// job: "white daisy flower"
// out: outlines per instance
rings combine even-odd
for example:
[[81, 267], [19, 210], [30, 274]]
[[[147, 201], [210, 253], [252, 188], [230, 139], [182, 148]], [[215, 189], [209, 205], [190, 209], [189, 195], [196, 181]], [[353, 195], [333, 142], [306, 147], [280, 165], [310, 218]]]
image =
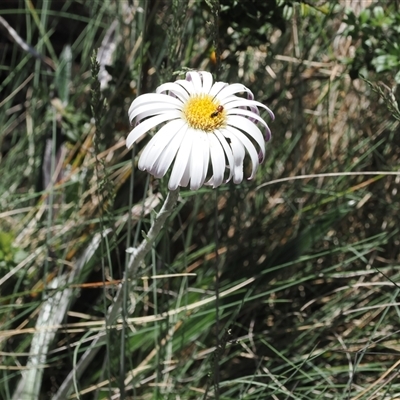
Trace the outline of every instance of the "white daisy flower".
[[[146, 171], [158, 178], [163, 177], [173, 163], [168, 186], [169, 190], [176, 190], [178, 186], [186, 187], [190, 183], [190, 189], [196, 190], [204, 184], [217, 187], [233, 178], [233, 183], [240, 183], [243, 179], [243, 162], [247, 151], [252, 162], [252, 172], [248, 179], [252, 179], [265, 156], [265, 142], [270, 139], [271, 133], [267, 123], [260, 117], [258, 108], [264, 108], [273, 119], [274, 115], [270, 109], [261, 103], [254, 100], [252, 92], [242, 84], [229, 84], [222, 82], [214, 82], [210, 72], [198, 71], [187, 72], [186, 79], [163, 84], [157, 88], [156, 93], [139, 95], [132, 103], [128, 112], [131, 123], [136, 119], [136, 125], [127, 137], [126, 145], [129, 149], [138, 139], [158, 125], [163, 124], [144, 149], [140, 157], [138, 165], [139, 169]], [[246, 93], [248, 98], [238, 97], [235, 93]], [[263, 135], [257, 124], [264, 128], [265, 134]], [[206, 181], [211, 166], [210, 179]]]

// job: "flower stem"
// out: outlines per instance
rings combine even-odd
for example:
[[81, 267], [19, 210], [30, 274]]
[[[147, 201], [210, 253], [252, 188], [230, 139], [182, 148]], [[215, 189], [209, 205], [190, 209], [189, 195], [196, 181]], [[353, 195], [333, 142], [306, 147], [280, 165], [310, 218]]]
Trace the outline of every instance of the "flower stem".
[[[150, 251], [154, 242], [164, 225], [166, 220], [173, 210], [179, 195], [179, 189], [169, 192], [165, 201], [161, 209], [154, 220], [147, 235], [137, 248], [130, 248], [126, 250], [131, 254], [125, 273], [125, 279], [123, 285], [120, 287], [112, 305], [111, 305], [104, 325], [109, 328], [121, 314], [122, 304], [124, 297], [124, 290], [129, 290], [130, 284], [130, 279], [134, 276], [147, 253]], [[73, 382], [81, 376], [89, 365], [91, 361], [100, 349], [102, 345], [106, 343], [108, 328], [104, 332], [100, 332], [78, 362], [75, 367], [66, 378], [56, 394], [52, 400], [61, 400], [67, 398], [73, 387]]]
[[177, 201], [179, 193], [179, 187], [177, 190], [169, 192], [165, 201], [162, 207], [154, 221], [147, 235], [141, 243], [138, 248], [131, 248], [126, 250], [132, 254], [126, 269], [125, 276], [126, 280], [129, 280], [136, 272], [140, 264], [143, 260], [145, 256], [150, 250], [153, 243], [164, 225], [167, 218], [172, 211]]

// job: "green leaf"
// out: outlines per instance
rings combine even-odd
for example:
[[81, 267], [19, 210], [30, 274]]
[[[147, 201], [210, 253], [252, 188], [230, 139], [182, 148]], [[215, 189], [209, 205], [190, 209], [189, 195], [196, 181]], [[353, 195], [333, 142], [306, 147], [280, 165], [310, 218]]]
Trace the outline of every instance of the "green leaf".
[[12, 258], [12, 247], [13, 237], [11, 234], [4, 232], [0, 231], [0, 259], [6, 260], [11, 260]]
[[359, 16], [359, 20], [360, 24], [366, 24], [370, 18], [370, 11], [369, 9], [364, 9], [360, 14]]
[[293, 7], [286, 5], [285, 4], [283, 11], [283, 18], [287, 20], [290, 20], [293, 16], [293, 11], [294, 13]]
[[64, 105], [68, 104], [69, 98], [69, 89], [71, 81], [71, 76], [72, 54], [71, 47], [68, 45], [64, 47], [64, 48], [60, 56], [60, 61], [56, 71], [55, 78], [55, 83], [58, 94], [58, 96]]
[[381, 19], [385, 17], [385, 14], [383, 8], [380, 6], [375, 6], [373, 10], [374, 17], [377, 19]]
[[381, 55], [377, 57], [376, 57], [372, 60], [372, 64], [375, 68], [377, 72], [381, 72], [391, 70], [395, 68], [399, 65], [399, 60], [396, 56], [392, 55], [386, 55]]

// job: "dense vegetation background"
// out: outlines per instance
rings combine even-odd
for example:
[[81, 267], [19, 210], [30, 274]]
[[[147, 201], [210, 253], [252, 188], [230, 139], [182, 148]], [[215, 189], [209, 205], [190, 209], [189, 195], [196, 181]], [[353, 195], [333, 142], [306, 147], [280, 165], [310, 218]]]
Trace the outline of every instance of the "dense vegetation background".
[[[398, 1], [184, 0], [63, 0], [2, 0], [0, 4], [0, 365], [0, 399], [59, 399], [393, 399], [400, 398], [399, 228], [400, 224], [399, 161], [400, 5]], [[178, 205], [149, 256], [128, 281], [124, 277], [128, 247], [139, 244], [165, 197], [167, 180], [154, 180], [135, 166], [146, 137], [133, 152], [126, 150], [124, 141], [130, 128], [126, 111], [137, 94], [153, 91], [160, 83], [175, 79], [188, 69], [210, 70], [219, 81], [241, 82], [276, 113], [266, 159], [255, 180], [194, 192], [182, 189]], [[111, 319], [107, 317], [120, 289], [124, 300]]]

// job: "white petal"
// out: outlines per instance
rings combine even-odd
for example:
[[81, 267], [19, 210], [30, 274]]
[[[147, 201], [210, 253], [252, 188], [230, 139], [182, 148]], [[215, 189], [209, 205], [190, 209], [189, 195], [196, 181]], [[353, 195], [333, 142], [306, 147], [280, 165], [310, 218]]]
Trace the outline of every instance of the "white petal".
[[190, 82], [192, 82], [194, 89], [196, 93], [202, 93], [202, 86], [201, 75], [196, 71], [191, 71], [186, 74], [186, 79]]
[[[265, 130], [264, 140], [266, 141], [270, 140], [271, 136], [271, 132], [270, 129], [265, 121], [257, 114], [253, 112], [246, 109], [240, 108], [234, 108], [230, 110], [226, 107], [224, 107], [227, 111], [227, 115], [240, 115], [247, 116], [251, 119], [259, 122], [264, 126]], [[250, 121], [253, 122], [255, 121]]]
[[203, 148], [202, 152], [203, 154], [203, 165], [202, 182], [202, 186], [206, 178], [208, 170], [210, 157], [210, 144], [208, 139], [207, 136], [212, 135], [200, 130], [200, 137]]
[[231, 127], [230, 127], [228, 128], [227, 128], [231, 134], [236, 136], [239, 141], [244, 145], [247, 151], [248, 152], [252, 162], [252, 172], [249, 178], [247, 179], [253, 179], [258, 168], [259, 164], [259, 160], [257, 151], [252, 142], [240, 131], [235, 128]]
[[[186, 170], [190, 171], [189, 169], [190, 161], [190, 157], [192, 146], [193, 138], [191, 130], [187, 130], [179, 148], [174, 164], [169, 181], [168, 186], [169, 190], [175, 190], [180, 184]], [[188, 181], [187, 181], [185, 186], [187, 186]]]
[[141, 120], [150, 116], [169, 112], [173, 110], [178, 110], [179, 108], [175, 105], [164, 102], [162, 103], [151, 103], [142, 105], [135, 108], [131, 110], [131, 114], [129, 116], [130, 121], [133, 121], [136, 117], [136, 122], [140, 122]]
[[223, 100], [233, 94], [237, 93], [241, 93], [245, 92], [252, 95], [252, 92], [245, 86], [241, 84], [235, 83], [237, 84], [232, 84], [225, 87], [218, 93], [216, 97], [219, 101], [223, 103]]
[[188, 93], [190, 95], [196, 94], [196, 91], [194, 87], [192, 82], [187, 80], [178, 80], [174, 82], [177, 84], [178, 84], [185, 89]]
[[142, 122], [133, 129], [129, 134], [126, 140], [126, 145], [129, 149], [133, 144], [138, 139], [147, 132], [154, 127], [168, 120], [180, 118], [180, 114], [177, 112], [171, 112], [159, 115], [158, 115], [148, 119]]
[[163, 126], [152, 138], [146, 146], [143, 151], [141, 155], [139, 160], [138, 167], [141, 170], [151, 170], [153, 166], [156, 162], [169, 143], [173, 138], [186, 123], [183, 121], [178, 119], [170, 122]]
[[[178, 99], [174, 97], [165, 94], [149, 93], [148, 94], [144, 94], [137, 97], [132, 103], [128, 111], [128, 115], [132, 114], [132, 110], [139, 106], [150, 103], [164, 102], [170, 104], [174, 104], [178, 107], [182, 107], [182, 102]], [[132, 120], [132, 118], [129, 119]]]
[[225, 182], [229, 182], [232, 177], [233, 173], [234, 161], [232, 150], [227, 142], [225, 138], [220, 131], [216, 130], [217, 131], [214, 131], [215, 136], [217, 137], [223, 148], [225, 152], [225, 154], [228, 160], [229, 168], [230, 169], [229, 176]]
[[190, 160], [190, 190], [196, 190], [202, 186], [204, 182], [203, 174], [204, 164], [204, 152], [209, 151], [208, 147], [205, 147], [204, 143], [198, 131], [192, 129], [193, 141], [192, 150]]
[[209, 93], [212, 87], [213, 82], [213, 78], [211, 73], [204, 71], [202, 71], [201, 74], [203, 81], [203, 93]]
[[230, 146], [231, 146], [234, 159], [233, 182], [236, 184], [240, 183], [243, 179], [243, 163], [245, 155], [245, 149], [242, 143], [237, 139], [235, 135], [231, 134], [229, 130], [225, 129], [222, 133], [226, 137], [230, 139]]
[[217, 96], [217, 95], [221, 90], [227, 86], [228, 86], [228, 84], [224, 82], [215, 82], [209, 93], [209, 95], [213, 97]]
[[168, 82], [163, 84], [159, 86], [156, 90], [157, 93], [161, 93], [166, 91], [170, 91], [171, 92], [181, 100], [181, 101], [186, 102], [189, 98], [188, 92], [180, 85], [175, 83]]
[[262, 152], [264, 159], [265, 155], [265, 141], [263, 137], [262, 133], [258, 127], [252, 122], [248, 119], [244, 117], [238, 116], [227, 116], [227, 125], [235, 127], [243, 131], [250, 136], [256, 141], [260, 148]]
[[225, 155], [221, 144], [218, 140], [215, 135], [209, 133], [208, 137], [210, 144], [210, 148], [211, 158], [212, 164], [213, 174], [207, 184], [211, 185], [215, 188], [221, 185], [223, 181], [225, 168]]
[[226, 102], [223, 105], [225, 109], [229, 110], [234, 108], [239, 109], [239, 107], [246, 107], [250, 108], [255, 107], [260, 107], [266, 110], [269, 114], [272, 120], [276, 119], [275, 118], [274, 113], [266, 106], [262, 103], [253, 100], [249, 100], [235, 96], [228, 102], [226, 98]]
[[187, 162], [186, 166], [184, 170], [184, 172], [180, 181], [179, 184], [182, 187], [187, 187], [189, 183], [190, 179], [190, 162]]
[[163, 151], [160, 156], [155, 162], [149, 172], [153, 174], [157, 178], [163, 177], [171, 165], [181, 145], [187, 131], [187, 125], [185, 124], [172, 139], [167, 145]]

